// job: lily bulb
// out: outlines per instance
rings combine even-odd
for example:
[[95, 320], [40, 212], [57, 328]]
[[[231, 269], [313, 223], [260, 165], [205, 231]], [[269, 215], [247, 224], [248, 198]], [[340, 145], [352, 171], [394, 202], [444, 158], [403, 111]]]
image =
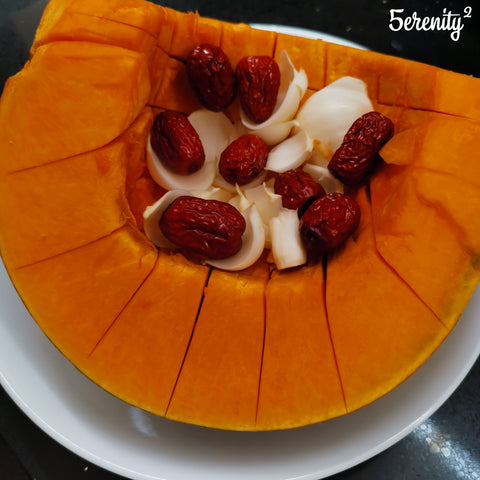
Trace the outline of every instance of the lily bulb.
[[270, 220], [270, 226], [271, 242], [272, 246], [271, 250], [276, 266], [280, 270], [297, 266], [302, 265], [307, 261], [307, 254], [306, 249], [302, 241], [299, 230], [299, 219], [296, 210], [282, 208], [278, 215]]
[[309, 97], [299, 110], [296, 119], [300, 125], [296, 129], [305, 131], [312, 139], [316, 139], [323, 143], [330, 151], [335, 152], [342, 143], [345, 135], [355, 120], [364, 114], [373, 110], [372, 104], [368, 96], [366, 85], [363, 81], [353, 77], [342, 77]]

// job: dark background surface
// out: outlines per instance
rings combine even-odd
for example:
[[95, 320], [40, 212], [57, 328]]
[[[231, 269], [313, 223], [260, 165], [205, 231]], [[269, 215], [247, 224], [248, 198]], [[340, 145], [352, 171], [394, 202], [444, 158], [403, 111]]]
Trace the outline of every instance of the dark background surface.
[[[480, 77], [480, 5], [472, 0], [467, 2], [439, 0], [432, 1], [346, 0], [243, 0], [239, 2], [228, 0], [170, 0], [163, 4], [183, 11], [196, 10], [202, 15], [232, 21], [288, 25], [307, 28], [344, 37], [374, 50], [432, 64], [441, 67]], [[358, 466], [329, 478], [336, 480], [384, 479], [473, 480], [480, 478], [480, 360], [475, 365], [459, 388], [441, 408], [409, 435], [389, 449]], [[51, 439], [25, 416], [0, 387], [0, 480], [118, 480], [122, 478], [93, 465], [78, 457]], [[19, 70], [28, 57], [28, 47], [46, 1], [12, 0], [0, 0], [0, 87], [5, 80]], [[390, 9], [405, 9], [404, 15], [416, 12], [420, 16], [442, 16], [444, 9], [453, 13], [464, 14], [464, 8], [472, 6], [471, 18], [466, 18], [458, 42], [451, 39], [449, 31], [431, 32], [402, 31], [394, 32], [389, 29]]]

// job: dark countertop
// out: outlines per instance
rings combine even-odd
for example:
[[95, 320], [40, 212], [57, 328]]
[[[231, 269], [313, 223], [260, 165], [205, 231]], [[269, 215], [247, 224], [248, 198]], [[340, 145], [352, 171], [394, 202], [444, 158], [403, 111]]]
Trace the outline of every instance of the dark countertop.
[[[232, 2], [228, 0], [171, 0], [164, 3], [179, 10], [198, 10], [200, 14], [226, 20], [299, 26], [337, 35], [384, 53], [393, 54], [480, 77], [480, 12], [472, 2], [438, 0], [434, 1], [405, 0], [400, 3], [388, 0], [305, 0], [298, 2], [292, 0]], [[398, 443], [371, 459], [349, 470], [331, 477], [336, 480], [381, 479], [397, 480], [424, 479], [435, 480], [480, 479], [480, 360], [477, 360], [471, 371], [457, 390], [431, 417]], [[70, 452], [49, 437], [30, 420], [0, 387], [0, 478], [11, 480], [114, 480], [122, 478], [94, 465]], [[46, 1], [14, 0], [0, 0], [0, 86], [10, 76], [20, 69], [27, 58], [29, 45]], [[470, 18], [464, 18], [464, 27], [457, 42], [446, 32], [390, 31], [389, 26], [391, 8], [402, 8], [411, 13], [415, 11], [422, 16], [441, 16], [444, 8], [454, 13], [464, 13], [469, 5], [473, 7]]]

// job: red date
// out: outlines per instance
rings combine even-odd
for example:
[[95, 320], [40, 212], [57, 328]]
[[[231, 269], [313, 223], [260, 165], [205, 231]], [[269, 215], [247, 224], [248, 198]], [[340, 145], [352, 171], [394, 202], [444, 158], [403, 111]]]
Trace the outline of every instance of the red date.
[[166, 209], [159, 223], [160, 229], [167, 239], [187, 251], [212, 259], [221, 259], [229, 257], [238, 252], [242, 245], [242, 236], [246, 227], [245, 219], [237, 209], [228, 203], [215, 200], [206, 200], [191, 196], [181, 196], [174, 200], [170, 206]]
[[392, 121], [378, 112], [369, 112], [357, 119], [350, 128], [344, 138], [342, 145], [337, 149], [329, 163], [328, 167], [331, 173], [345, 184], [353, 186], [358, 185], [364, 182], [372, 172], [380, 159], [379, 151], [384, 144], [393, 136], [394, 128]]
[[205, 155], [203, 146], [197, 132], [189, 121], [187, 116], [179, 112], [171, 111], [165, 111], [157, 115], [152, 126], [151, 139], [151, 144], [153, 149], [162, 162], [163, 162], [174, 172], [181, 175], [186, 175], [194, 173], [202, 167], [205, 161]]
[[282, 197], [282, 203], [285, 208], [298, 210], [300, 218], [308, 206], [316, 199], [325, 195], [326, 193], [323, 187], [317, 182], [306, 172], [299, 168], [279, 174], [274, 183], [274, 192]]
[[189, 82], [202, 104], [208, 109], [214, 111], [221, 111], [228, 107], [233, 101], [236, 95], [236, 80], [234, 71], [227, 56], [221, 48], [210, 44], [202, 44], [195, 47], [187, 59], [186, 64], [186, 70]]
[[344, 243], [347, 239], [357, 228], [360, 220], [360, 209], [356, 201], [347, 195], [338, 193], [330, 193], [319, 199], [315, 200], [305, 212], [301, 219], [299, 228], [301, 237], [307, 248], [316, 251], [329, 251], [334, 249]]
[[247, 184], [256, 178], [263, 170], [266, 164], [269, 149], [267, 144], [259, 137], [253, 134], [246, 134], [233, 141], [222, 153], [219, 162], [219, 172], [226, 181], [233, 185], [237, 184], [240, 186]]
[[280, 82], [280, 71], [277, 63], [273, 58], [266, 56], [248, 56], [241, 59], [237, 65], [236, 72], [239, 99], [242, 107], [245, 113], [253, 122], [260, 123], [268, 119], [273, 112], [276, 103]]

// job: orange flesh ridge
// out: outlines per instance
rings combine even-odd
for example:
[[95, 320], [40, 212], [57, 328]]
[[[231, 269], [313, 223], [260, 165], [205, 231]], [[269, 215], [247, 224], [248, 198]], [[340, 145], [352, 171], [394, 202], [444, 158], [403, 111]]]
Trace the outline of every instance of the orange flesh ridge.
[[[392, 267], [417, 293], [450, 330], [454, 326], [474, 290], [479, 278], [477, 254], [473, 256], [464, 245], [459, 244], [458, 226], [444, 217], [432, 203], [423, 201], [417, 196], [412, 176], [406, 175], [404, 167], [387, 166], [375, 176], [371, 183], [373, 218], [376, 246], [381, 255]], [[452, 295], [450, 286], [453, 281], [459, 291]], [[422, 236], [415, 233], [423, 230]]]
[[229, 429], [248, 430], [255, 430], [255, 422], [262, 357], [265, 317], [264, 308], [264, 290], [268, 275], [267, 265], [261, 261], [251, 267], [236, 274], [213, 270], [206, 288], [205, 295], [186, 356], [166, 414], [167, 418], [185, 421], [205, 426]]
[[[379, 396], [397, 386], [399, 378], [406, 378], [428, 358], [449, 332], [432, 312], [379, 255], [376, 249], [369, 203], [366, 192], [363, 188], [356, 196], [362, 211], [361, 223], [354, 236], [350, 238], [344, 246], [332, 255], [327, 268], [327, 306], [328, 318], [346, 401], [347, 410], [352, 411], [371, 402]], [[393, 310], [392, 305], [399, 306]]]
[[[32, 315], [49, 338], [65, 352], [70, 360], [81, 368], [93, 347], [103, 335], [151, 270], [157, 255], [156, 249], [144, 240], [136, 228], [129, 226], [125, 226], [106, 236], [91, 243], [45, 260], [10, 271], [18, 291]], [[77, 293], [81, 291], [81, 299]]]
[[[322, 264], [269, 277], [268, 265], [263, 261], [239, 275], [213, 270], [205, 289], [209, 270], [177, 256], [160, 255], [132, 225], [141, 221], [137, 208], [129, 207], [124, 195], [134, 198], [137, 184], [144, 188], [138, 202], [162, 194], [149, 189], [139, 148], [144, 139], [134, 127], [125, 145], [134, 160], [115, 175], [108, 187], [97, 186], [113, 197], [123, 188], [112, 218], [94, 220], [102, 227], [76, 244], [59, 237], [60, 247], [31, 255], [29, 243], [14, 249], [15, 240], [1, 232], [0, 248], [12, 279], [38, 324], [67, 357], [101, 386], [132, 403], [169, 418], [221, 428], [245, 430], [287, 428], [325, 420], [356, 409], [378, 398], [402, 381], [430, 355], [453, 326], [478, 281], [476, 225], [465, 236], [465, 212], [453, 211], [418, 179], [414, 185], [407, 176], [392, 177], [388, 172], [404, 168], [389, 166], [372, 180], [372, 220], [365, 191], [358, 193], [362, 208], [362, 225], [353, 239], [328, 262], [325, 305]], [[419, 157], [425, 162], [436, 155], [435, 137], [447, 128], [445, 116], [463, 115], [480, 120], [478, 80], [422, 65], [369, 52], [267, 32], [182, 13], [134, 0], [124, 7], [139, 5], [156, 14], [136, 17], [131, 37], [143, 39], [138, 52], [106, 44], [68, 41], [37, 46], [30, 66], [8, 82], [0, 107], [0, 122], [29, 131], [24, 119], [14, 112], [26, 112], [22, 105], [50, 111], [51, 98], [58, 94], [60, 81], [98, 95], [91, 108], [96, 112], [105, 94], [100, 79], [115, 68], [125, 72], [117, 86], [107, 86], [114, 93], [111, 111], [126, 113], [106, 131], [90, 125], [59, 145], [61, 123], [46, 124], [39, 138], [56, 140], [45, 147], [27, 138], [32, 157], [19, 157], [16, 131], [0, 131], [0, 154], [17, 162], [0, 170], [2, 194], [43, 182], [49, 168], [60, 176], [63, 161], [73, 165], [80, 157], [93, 158], [91, 167], [111, 174], [111, 156], [103, 154], [137, 117], [146, 126], [150, 120], [145, 104], [189, 112], [200, 106], [188, 87], [182, 63], [192, 46], [184, 42], [184, 32], [192, 33], [192, 44], [216, 40], [235, 64], [245, 54], [277, 55], [285, 47], [298, 69], [315, 53], [308, 85], [313, 91], [342, 76], [351, 75], [365, 80], [375, 107], [394, 113], [403, 137], [391, 141], [415, 154], [420, 141], [432, 154]], [[395, 256], [407, 243], [418, 222], [407, 216], [394, 225], [382, 209], [397, 209], [396, 197], [384, 189], [392, 183], [406, 193], [412, 212], [421, 207], [434, 231], [448, 230], [443, 246], [459, 258], [453, 277], [462, 288], [451, 298], [439, 285], [433, 297], [415, 286], [429, 283], [442, 255], [420, 258], [432, 241], [427, 238], [413, 262], [423, 262], [421, 272], [410, 272]], [[70, 14], [91, 15], [110, 28], [113, 40], [130, 26], [123, 11], [96, 11], [95, 4], [84, 0], [82, 12], [69, 12], [67, 3], [55, 0], [50, 5], [67, 4], [66, 23]], [[356, 297], [337, 300], [342, 291], [334, 286], [346, 275], [350, 277], [352, 289], [373, 300], [369, 305], [354, 303], [360, 324], [347, 329], [345, 323]], [[391, 335], [396, 338], [386, 366], [380, 361], [372, 365], [365, 352], [381, 353]], [[389, 317], [387, 295], [394, 295], [405, 309], [400, 318]], [[97, 68], [85, 73], [71, 61], [90, 62], [93, 49], [101, 60]], [[38, 92], [33, 80], [52, 67], [57, 75]], [[387, 144], [384, 160], [405, 163], [405, 156]], [[305, 370], [308, 381], [297, 375], [288, 349], [295, 351], [294, 361]], [[422, 134], [408, 130], [430, 118], [442, 118], [438, 123], [424, 124]], [[298, 280], [290, 298], [284, 298], [289, 276]], [[367, 258], [371, 282], [358, 282]], [[295, 320], [288, 315], [288, 301], [301, 313]], [[14, 196], [12, 208], [23, 212], [22, 200]], [[385, 287], [386, 279], [395, 286], [383, 293], [374, 287]], [[147, 62], [162, 69], [163, 76], [147, 68]], [[439, 187], [444, 186], [444, 174], [434, 175]], [[464, 249], [457, 248], [459, 236], [468, 240]], [[158, 35], [155, 49], [151, 47], [149, 35]], [[421, 324], [413, 327], [410, 319], [420, 316]], [[75, 98], [66, 110], [76, 113]], [[246, 301], [232, 300], [232, 290]], [[462, 94], [469, 85], [475, 97]], [[449, 97], [450, 87], [463, 95]], [[172, 312], [182, 308], [181, 322]], [[39, 208], [55, 211], [55, 206], [46, 204]], [[447, 271], [444, 282], [451, 281], [452, 271]], [[82, 106], [86, 118], [96, 118]], [[56, 38], [47, 28], [45, 39]], [[460, 195], [463, 179], [453, 194]], [[480, 127], [472, 122], [467, 133]], [[9, 222], [6, 208], [0, 214]], [[111, 125], [101, 118], [98, 125]], [[313, 308], [318, 314], [308, 319]], [[74, 213], [74, 201], [67, 211]], [[475, 145], [473, 134], [467, 141]], [[325, 382], [330, 389], [320, 391]], [[152, 330], [166, 335], [151, 335]]]
[[172, 256], [161, 251], [154, 268], [145, 281], [92, 351], [86, 363], [88, 372], [92, 372], [100, 385], [127, 400], [135, 399], [137, 406], [161, 415], [165, 415], [188, 344], [202, 297], [204, 287], [209, 269], [192, 263], [179, 254]]
[[346, 411], [343, 394], [331, 341], [325, 306], [324, 289], [324, 273], [320, 264], [286, 272], [274, 272], [268, 283], [266, 290], [266, 331], [256, 428], [266, 430], [273, 428], [291, 428], [321, 421], [343, 415]]
[[[41, 165], [91, 151], [108, 144], [120, 135], [132, 124], [147, 102], [150, 89], [149, 73], [144, 57], [138, 53], [115, 46], [86, 42], [55, 42], [38, 48], [32, 59], [23, 70], [7, 81], [0, 107], [0, 120], [3, 126], [0, 133], [1, 158], [10, 159], [7, 165], [1, 165], [0, 177], [7, 171], [15, 171]], [[19, 155], [19, 151], [28, 151], [29, 155]], [[61, 107], [57, 101], [59, 95], [63, 100]], [[111, 71], [117, 74], [112, 78]]]

